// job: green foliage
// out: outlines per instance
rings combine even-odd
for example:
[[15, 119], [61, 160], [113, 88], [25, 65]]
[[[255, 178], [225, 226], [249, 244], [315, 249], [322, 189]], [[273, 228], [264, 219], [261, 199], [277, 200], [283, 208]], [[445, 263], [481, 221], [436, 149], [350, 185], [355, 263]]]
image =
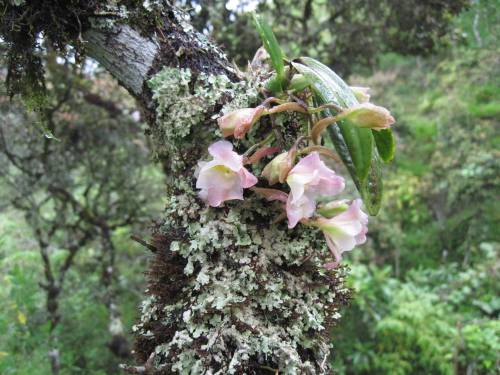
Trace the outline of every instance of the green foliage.
[[498, 354], [500, 351], [500, 323], [498, 320], [486, 321], [488, 322], [472, 323], [464, 326], [461, 332], [463, 343], [464, 356], [460, 359], [460, 363], [463, 368], [469, 368], [478, 373], [491, 374], [495, 374], [498, 369]]
[[266, 51], [269, 53], [271, 59], [272, 65], [276, 73], [276, 85], [279, 89], [283, 85], [284, 75], [285, 74], [284, 67], [283, 55], [281, 49], [271, 28], [267, 22], [261, 17], [255, 14], [254, 16], [254, 20], [256, 27]]
[[491, 318], [498, 313], [498, 287], [490, 276], [497, 259], [494, 249], [484, 244], [482, 254], [485, 260], [474, 269], [460, 270], [455, 263], [437, 270], [413, 270], [404, 282], [392, 277], [390, 268], [359, 266], [353, 267], [352, 278], [353, 286], [357, 292], [354, 306], [345, 317], [342, 326], [333, 331], [337, 348], [334, 368], [340, 369], [339, 373], [360, 374], [410, 374], [421, 373], [454, 374], [457, 368], [465, 369], [469, 367], [479, 374], [493, 374], [498, 360], [498, 322]]
[[[163, 176], [149, 163], [146, 139], [142, 136], [141, 125], [134, 116], [132, 100], [111, 81], [109, 76], [96, 72], [89, 76], [77, 70], [68, 69], [67, 61], [51, 55], [46, 62], [50, 130], [61, 140], [55, 141], [44, 137], [25, 124], [39, 120], [39, 114], [28, 112], [16, 98], [12, 101], [0, 94], [0, 110], [3, 122], [0, 126], [0, 195], [4, 210], [0, 218], [0, 267], [3, 287], [0, 296], [4, 302], [0, 316], [0, 374], [51, 374], [47, 353], [54, 341], [61, 354], [61, 374], [117, 374], [118, 365], [125, 360], [112, 354], [111, 347], [109, 296], [113, 292], [113, 302], [122, 314], [126, 337], [136, 317], [135, 308], [142, 294], [143, 272], [145, 267], [144, 250], [130, 241], [130, 232], [145, 231], [144, 224], [160, 210], [158, 199]], [[51, 278], [56, 280], [59, 291], [57, 314], [61, 317], [57, 325], [51, 324], [49, 306], [54, 306], [43, 286], [49, 285]], [[89, 233], [89, 239], [78, 250], [70, 268], [63, 268], [73, 251], [69, 249], [82, 232]], [[114, 248], [100, 238], [97, 227], [108, 228]], [[105, 265], [112, 267], [114, 278], [108, 286], [104, 283]], [[46, 243], [46, 262], [41, 261], [41, 243]]]
[[[498, 1], [479, 0], [453, 23], [454, 37], [466, 43], [427, 58], [411, 58], [386, 51], [423, 52], [436, 48], [435, 38], [450, 26], [450, 16], [463, 6], [463, 1], [434, 6], [427, 2], [355, 2], [283, 1], [260, 3], [258, 12], [270, 19], [286, 53], [314, 55], [340, 71], [368, 71], [363, 67], [381, 62], [369, 77], [351, 77], [350, 81], [373, 87], [372, 96], [392, 110], [397, 120], [393, 131], [399, 152], [384, 174], [384, 206], [377, 218], [371, 219], [368, 245], [347, 255], [353, 264], [350, 282], [356, 292], [352, 306], [333, 332], [333, 367], [338, 374], [461, 374], [498, 374], [500, 345], [498, 264], [499, 244], [499, 211], [498, 127], [500, 95], [498, 53]], [[0, 208], [0, 374], [45, 375], [51, 373], [47, 357], [48, 328], [45, 311], [45, 297], [37, 282], [43, 279], [43, 270], [31, 231], [19, 211]], [[98, 245], [90, 244], [81, 251], [69, 275], [60, 307], [63, 319], [57, 332], [62, 349], [63, 374], [115, 374], [118, 361], [106, 348], [107, 313], [99, 301], [102, 296], [98, 266]], [[61, 108], [62, 133], [60, 146], [50, 143], [61, 155], [50, 167], [50, 176], [70, 183], [83, 201], [82, 187], [90, 180], [107, 175], [69, 166], [81, 165], [70, 156], [74, 152], [98, 166], [105, 156], [99, 154], [109, 146], [99, 128], [126, 126], [116, 119], [106, 120], [106, 113], [77, 100]], [[191, 11], [199, 27], [213, 31], [215, 37], [239, 63], [245, 64], [259, 45], [250, 16], [225, 9], [225, 2], [184, 2], [195, 4]], [[130, 243], [130, 227], [122, 227], [112, 233], [117, 252], [119, 309], [128, 330], [137, 319], [136, 305], [141, 300], [146, 259], [143, 249]], [[192, 144], [189, 132], [205, 110], [192, 103], [192, 112], [161, 106], [164, 136], [177, 142], [177, 136]], [[220, 91], [237, 98], [238, 106], [251, 105], [242, 99], [253, 95], [244, 87], [234, 88], [223, 76], [210, 83], [202, 75], [194, 91], [214, 107]], [[152, 86], [161, 103], [168, 104], [168, 95], [184, 95], [189, 102], [195, 99], [190, 86], [176, 78], [166, 82], [172, 71], [163, 71], [163, 79]], [[193, 249], [186, 239], [177, 239], [177, 251], [204, 256], [198, 245], [207, 242], [224, 249], [224, 243], [203, 234], [204, 223], [195, 223], [188, 230]], [[139, 137], [132, 140], [122, 133], [118, 139], [127, 139], [116, 154], [116, 166], [134, 164], [124, 171], [130, 173], [140, 166], [126, 149], [134, 142], [145, 142]], [[37, 135], [19, 131], [9, 138], [9, 146], [24, 153], [39, 146]], [[44, 100], [52, 107], [67, 89], [63, 79], [56, 82], [45, 97], [30, 95], [36, 108]], [[190, 281], [200, 284], [200, 291], [216, 283], [218, 273], [204, 257], [197, 267], [206, 267], [204, 277]], [[234, 222], [229, 227], [208, 229], [227, 232], [250, 249], [246, 251], [260, 257], [253, 239], [232, 230]], [[85, 139], [84, 146], [64, 153], [65, 139], [82, 138], [82, 127], [90, 124], [94, 135]], [[229, 271], [244, 280], [249, 279], [248, 265], [232, 262], [230, 267], [219, 270], [224, 282]], [[199, 215], [199, 208], [189, 200], [170, 207], [170, 219], [180, 212]], [[14, 105], [2, 100], [3, 123], [21, 124]], [[297, 237], [300, 246], [281, 248], [281, 239], [272, 237], [280, 256], [310, 248]], [[310, 342], [304, 330], [314, 319], [292, 319], [304, 345]], [[295, 281], [281, 285], [279, 292], [262, 294], [270, 305], [283, 299], [281, 290], [295, 287]], [[30, 193], [48, 182], [44, 176], [39, 182], [17, 184], [17, 193]], [[0, 180], [1, 205], [13, 196], [4, 175]], [[183, 324], [185, 328], [207, 330], [206, 316]], [[67, 250], [55, 245], [50, 254], [53, 264], [60, 264]], [[220, 295], [235, 298], [242, 290], [222, 284]], [[102, 97], [113, 97], [114, 89], [104, 83]], [[75, 86], [91, 87], [88, 77], [75, 80]], [[222, 256], [242, 260], [231, 248]], [[146, 175], [157, 181], [159, 172], [147, 169]], [[54, 205], [47, 208], [48, 219], [56, 217]], [[303, 307], [303, 311], [322, 312], [313, 305]], [[33, 141], [18, 150], [25, 136]], [[206, 91], [217, 86], [216, 98]], [[74, 223], [74, 213], [64, 219]], [[304, 27], [300, 20], [309, 13]], [[38, 189], [32, 199], [41, 199]], [[287, 306], [291, 311], [303, 306]], [[255, 232], [269, 233], [259, 227]], [[124, 185], [117, 182], [112, 190]]]
[[394, 158], [395, 148], [395, 140], [391, 129], [383, 129], [378, 131], [373, 130], [372, 134], [374, 138], [379, 155], [384, 162], [390, 162]]
[[225, 1], [176, 0], [176, 3], [182, 5], [193, 19], [193, 23], [198, 30], [208, 30], [218, 43], [225, 47], [229, 55], [241, 66], [245, 66], [260, 46], [259, 40], [255, 38], [253, 21], [249, 10], [253, 4], [255, 11], [269, 21], [287, 56], [311, 56], [331, 67], [343, 76], [370, 66], [375, 66], [381, 52], [391, 51], [411, 55], [430, 54], [448, 41], [444, 36], [452, 27], [453, 17], [470, 3], [466, 0], [452, 0], [433, 2], [388, 0], [380, 1], [350, 0], [325, 1], [321, 0], [307, 0], [243, 1], [230, 9]]
[[[496, 143], [498, 116], [494, 111], [474, 112], [473, 108], [496, 108], [498, 100], [498, 52], [486, 43], [483, 47], [474, 49], [457, 47], [431, 59], [405, 59], [392, 55], [385, 57], [382, 69], [368, 79], [355, 77], [360, 84], [373, 87], [374, 97], [395, 111], [396, 123], [393, 130], [398, 142], [398, 153], [386, 176], [384, 208], [376, 219], [371, 221], [370, 234], [371, 242], [364, 253], [353, 254], [354, 259], [367, 265], [353, 267], [352, 282], [356, 293], [353, 307], [341, 326], [334, 333], [333, 343], [338, 345], [333, 366], [342, 374], [496, 374], [499, 366], [498, 315], [500, 311], [499, 288], [497, 280], [499, 246], [498, 226], [499, 222], [497, 197], [500, 185]], [[470, 10], [484, 15], [489, 5]]]
[[[51, 371], [47, 358], [47, 342], [49, 335], [49, 326], [46, 322], [44, 310], [45, 296], [37, 283], [44, 277], [36, 246], [26, 235], [31, 229], [16, 210], [9, 210], [2, 213], [0, 225], [0, 231], [3, 235], [0, 245], [0, 266], [2, 270], [0, 296], [3, 302], [0, 308], [0, 373], [7, 375], [50, 375]], [[63, 319], [57, 333], [62, 351], [62, 375], [83, 374], [118, 374], [117, 366], [122, 360], [113, 356], [106, 346], [108, 339], [108, 322], [107, 311], [101, 303], [88, 303], [100, 299], [100, 280], [95, 258], [96, 249], [83, 249], [74, 269], [68, 277], [67, 292], [63, 295], [61, 314]], [[130, 328], [137, 317], [136, 308], [141, 296], [138, 291], [142, 289], [145, 263], [143, 248], [130, 244], [129, 233], [123, 231], [115, 233], [116, 243], [126, 244], [119, 256], [117, 267], [127, 271], [122, 275], [123, 283], [119, 297], [119, 307], [124, 313], [124, 324]]]

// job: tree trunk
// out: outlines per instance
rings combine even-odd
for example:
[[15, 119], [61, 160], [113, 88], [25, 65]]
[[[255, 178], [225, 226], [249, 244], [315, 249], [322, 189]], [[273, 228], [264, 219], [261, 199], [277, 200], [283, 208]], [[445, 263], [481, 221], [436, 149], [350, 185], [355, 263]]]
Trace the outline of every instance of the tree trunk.
[[109, 321], [108, 328], [111, 338], [107, 345], [111, 352], [116, 356], [123, 359], [129, 358], [131, 356], [129, 343], [124, 333], [123, 325], [120, 312], [118, 306], [116, 293], [115, 260], [116, 251], [115, 246], [112, 240], [110, 230], [105, 224], [101, 228], [100, 238], [101, 242], [101, 257], [100, 261], [102, 268], [101, 281], [104, 293], [103, 297], [103, 301], [108, 313], [108, 317]]
[[209, 208], [199, 200], [195, 187], [194, 171], [198, 160], [206, 158], [207, 145], [220, 138], [213, 116], [236, 108], [253, 106], [258, 99], [258, 78], [252, 83], [240, 81], [223, 54], [202, 35], [195, 32], [175, 9], [165, 11], [164, 27], [151, 37], [145, 37], [131, 25], [116, 25], [111, 29], [94, 29], [85, 34], [88, 52], [113, 74], [144, 106], [158, 154], [162, 159], [169, 176], [166, 212], [153, 237], [153, 245], [156, 249], [148, 274], [149, 282], [148, 297], [142, 304], [142, 320], [134, 327], [137, 334], [135, 350], [140, 366], [127, 368], [133, 373], [182, 374], [329, 374], [330, 329], [340, 317], [339, 308], [348, 298], [349, 292], [343, 285], [344, 268], [327, 272], [322, 266], [322, 254], [326, 252], [323, 238], [312, 230], [304, 227], [287, 230], [285, 223], [272, 224], [280, 209], [251, 194], [242, 201], [227, 202], [222, 208]]

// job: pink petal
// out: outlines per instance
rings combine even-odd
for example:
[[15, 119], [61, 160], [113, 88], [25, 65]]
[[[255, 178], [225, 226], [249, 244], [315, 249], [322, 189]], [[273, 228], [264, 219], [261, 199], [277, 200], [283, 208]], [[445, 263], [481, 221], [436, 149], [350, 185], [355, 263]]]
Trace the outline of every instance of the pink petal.
[[320, 158], [318, 152], [313, 152], [299, 161], [295, 167], [290, 172], [288, 176], [287, 181], [294, 195], [295, 199], [299, 199], [306, 190], [309, 192], [309, 196], [315, 199], [320, 196], [331, 196], [339, 193], [345, 188], [345, 183], [343, 178], [336, 175], [334, 171], [327, 167]]
[[315, 202], [304, 195], [300, 200], [294, 201], [292, 193], [290, 193], [287, 200], [286, 209], [288, 221], [288, 226], [290, 229], [295, 227], [300, 220], [308, 218], [312, 216], [315, 210]]
[[211, 155], [222, 165], [226, 166], [236, 172], [243, 166], [243, 158], [235, 152], [231, 150], [233, 150], [233, 146], [229, 141], [221, 140], [209, 146], [208, 150]]
[[200, 193], [200, 199], [204, 196], [206, 197], [206, 200], [210, 206], [214, 207], [218, 207], [222, 202], [235, 199], [239, 200], [243, 200], [243, 189], [235, 185], [232, 189], [228, 189], [224, 190], [217, 188], [208, 188], [206, 195]]
[[368, 231], [368, 229], [366, 225], [364, 225], [361, 232], [357, 235], [355, 236], [356, 244], [359, 245], [365, 243], [367, 239], [366, 235]]
[[313, 152], [308, 155], [300, 160], [296, 165], [290, 172], [290, 174], [296, 173], [299, 174], [307, 174], [311, 173], [315, 170], [320, 168], [322, 163], [319, 157], [319, 152]]
[[254, 186], [258, 181], [258, 179], [251, 173], [246, 169], [242, 167], [239, 171], [238, 173], [240, 178], [241, 186], [244, 188], [248, 188]]
[[198, 163], [197, 174], [196, 188], [201, 189], [205, 189], [211, 187], [214, 181], [214, 178], [218, 180], [219, 174], [216, 170], [212, 169], [218, 165], [219, 165], [217, 161], [213, 160], [209, 162], [201, 161]]
[[339, 231], [339, 233], [334, 236], [329, 237], [332, 239], [332, 243], [333, 241], [341, 254], [342, 253], [346, 251], [351, 251], [356, 245], [356, 241], [353, 235], [345, 232]]
[[360, 199], [355, 199], [351, 204], [349, 208], [344, 212], [338, 215], [334, 218], [337, 222], [346, 221], [358, 221], [365, 225], [368, 223], [368, 216], [361, 210], [362, 200]]
[[287, 183], [290, 187], [292, 198], [294, 204], [303, 197], [306, 190], [306, 185], [313, 181], [315, 177], [315, 173], [296, 173], [294, 174], [290, 173], [287, 178]]
[[337, 266], [340, 262], [342, 258], [341, 255], [342, 253], [325, 233], [325, 238], [329, 249], [334, 258], [335, 262], [331, 262], [324, 265], [326, 266], [328, 270], [328, 264], [331, 268], [330, 269], [337, 267]]

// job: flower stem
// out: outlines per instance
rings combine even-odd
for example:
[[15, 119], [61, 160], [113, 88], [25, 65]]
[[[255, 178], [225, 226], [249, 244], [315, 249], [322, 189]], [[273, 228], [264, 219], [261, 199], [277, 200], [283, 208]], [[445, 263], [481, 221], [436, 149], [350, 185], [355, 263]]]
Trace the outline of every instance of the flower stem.
[[275, 135], [274, 133], [270, 133], [267, 137], [258, 143], [257, 143], [253, 145], [247, 150], [245, 152], [242, 156], [246, 157], [252, 153], [255, 150], [270, 143], [275, 139]]

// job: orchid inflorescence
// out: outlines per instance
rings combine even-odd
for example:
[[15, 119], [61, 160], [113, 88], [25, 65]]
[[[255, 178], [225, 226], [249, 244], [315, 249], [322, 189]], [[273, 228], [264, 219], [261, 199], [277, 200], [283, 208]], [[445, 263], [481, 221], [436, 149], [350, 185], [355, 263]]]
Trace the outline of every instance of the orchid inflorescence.
[[[389, 128], [394, 123], [394, 119], [387, 109], [368, 103], [369, 97], [366, 88], [350, 88], [360, 103], [348, 108], [342, 108], [334, 104], [328, 104], [315, 108], [307, 107], [300, 99], [287, 101], [271, 97], [255, 108], [244, 108], [233, 111], [219, 118], [218, 125], [224, 137], [233, 137], [241, 140], [263, 116], [272, 116], [283, 111], [291, 111], [304, 114], [308, 120], [314, 119], [312, 115], [326, 108], [333, 108], [337, 114], [319, 120], [308, 127], [307, 134], [300, 135], [294, 145], [288, 151], [276, 146], [270, 146], [274, 139], [272, 135], [250, 148], [243, 156], [234, 151], [232, 143], [226, 140], [221, 140], [212, 144], [208, 149], [212, 161], [200, 161], [195, 174], [197, 178], [196, 187], [200, 190], [199, 195], [209, 206], [218, 207], [226, 200], [243, 200], [243, 190], [248, 188], [268, 200], [281, 202], [284, 212], [281, 216], [288, 218], [288, 228], [293, 229], [298, 223], [321, 229], [333, 257], [333, 262], [326, 263], [325, 267], [329, 269], [336, 267], [339, 263], [343, 252], [352, 250], [356, 245], [363, 244], [366, 240], [368, 217], [361, 209], [362, 200], [331, 200], [327, 203], [322, 202], [342, 192], [345, 186], [344, 178], [338, 175], [321, 160], [321, 156], [338, 160], [337, 156], [328, 148], [321, 145], [321, 134], [329, 126], [345, 119], [353, 126], [378, 130]], [[267, 187], [257, 187], [258, 179], [244, 166], [259, 163], [261, 158], [282, 151], [263, 168], [261, 176], [267, 181]], [[288, 185], [287, 191], [269, 187], [277, 184]]]

